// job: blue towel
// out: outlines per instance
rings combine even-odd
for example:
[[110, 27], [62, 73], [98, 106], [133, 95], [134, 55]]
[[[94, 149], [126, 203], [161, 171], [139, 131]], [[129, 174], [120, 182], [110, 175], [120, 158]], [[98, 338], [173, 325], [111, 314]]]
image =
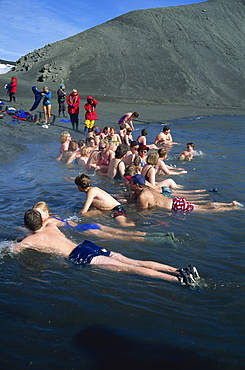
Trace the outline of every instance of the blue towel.
[[35, 96], [35, 100], [33, 105], [30, 110], [31, 111], [35, 110], [38, 106], [41, 100], [42, 100], [42, 96], [41, 93], [36, 89], [38, 88], [34, 86], [33, 85], [32, 90]]

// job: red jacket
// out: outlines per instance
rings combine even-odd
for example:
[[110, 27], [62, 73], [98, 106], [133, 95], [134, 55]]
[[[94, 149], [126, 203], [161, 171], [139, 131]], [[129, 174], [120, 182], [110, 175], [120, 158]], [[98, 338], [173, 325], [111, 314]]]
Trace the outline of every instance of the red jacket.
[[18, 79], [16, 78], [12, 78], [11, 81], [11, 86], [9, 92], [14, 93], [16, 93], [17, 89], [17, 87]]
[[66, 101], [68, 105], [68, 113], [74, 114], [75, 113], [79, 113], [80, 99], [80, 95], [79, 97], [78, 93], [72, 93], [70, 94], [69, 94], [66, 100]]
[[84, 105], [84, 109], [86, 110], [85, 116], [85, 120], [97, 120], [98, 118], [97, 114], [95, 110], [98, 103], [98, 101], [93, 98], [91, 97], [93, 96], [90, 96], [86, 98], [88, 99], [92, 99], [92, 103], [91, 104], [87, 103]]

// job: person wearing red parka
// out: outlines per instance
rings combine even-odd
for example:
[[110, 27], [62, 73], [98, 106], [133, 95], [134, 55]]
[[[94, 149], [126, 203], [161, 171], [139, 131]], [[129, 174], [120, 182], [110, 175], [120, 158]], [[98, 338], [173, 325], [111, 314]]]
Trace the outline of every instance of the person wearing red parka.
[[17, 90], [18, 79], [14, 77], [13, 78], [12, 76], [11, 81], [8, 88], [9, 94], [9, 98], [10, 100], [9, 99], [10, 102], [14, 101], [15, 103], [15, 94]]
[[98, 103], [97, 99], [96, 101], [92, 96], [87, 96], [87, 102], [84, 106], [85, 112], [85, 124], [84, 133], [86, 136], [88, 132], [93, 131], [93, 128], [95, 123], [94, 121], [98, 119], [97, 115], [96, 110], [95, 110]]
[[72, 93], [69, 94], [66, 100], [68, 107], [68, 111], [72, 125], [73, 130], [75, 130], [75, 125], [76, 127], [76, 131], [78, 131], [78, 129], [79, 117], [78, 119], [79, 113], [80, 101], [81, 99], [76, 89], [74, 89], [73, 88]]

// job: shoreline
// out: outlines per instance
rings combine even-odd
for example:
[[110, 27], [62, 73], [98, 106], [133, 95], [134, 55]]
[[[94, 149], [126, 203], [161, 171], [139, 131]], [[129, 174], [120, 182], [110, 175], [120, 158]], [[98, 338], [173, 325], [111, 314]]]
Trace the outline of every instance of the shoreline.
[[[111, 101], [98, 97], [99, 103], [97, 109], [99, 119], [96, 124], [102, 128], [107, 125], [118, 127], [118, 119], [124, 114], [131, 111], [138, 111], [140, 115], [138, 121], [134, 120], [134, 125], [141, 124], [149, 125], [152, 123], [167, 124], [175, 120], [200, 116], [221, 115], [245, 115], [245, 110], [237, 108], [216, 107], [178, 104], [174, 103], [162, 104], [151, 102], [147, 102], [143, 103], [136, 100], [131, 102], [115, 101]], [[59, 137], [62, 131], [66, 130], [72, 133], [72, 137], [76, 140], [84, 139], [83, 131], [84, 125], [80, 125], [80, 131], [76, 132], [71, 129], [71, 124], [59, 122], [63, 118], [57, 116], [58, 104], [56, 100], [56, 96], [53, 92], [52, 114], [56, 115], [56, 122], [47, 129], [43, 128], [40, 123], [36, 124], [28, 121], [24, 121], [20, 120], [18, 124], [8, 124], [13, 119], [9, 114], [0, 119], [1, 129], [0, 156], [0, 164], [9, 163], [15, 160], [17, 156], [21, 154], [27, 150], [26, 145], [33, 143], [49, 143], [57, 141], [59, 145]], [[5, 100], [1, 100], [8, 106], [12, 106], [18, 110], [30, 111], [26, 108], [31, 106], [34, 101], [29, 98], [19, 98], [17, 92], [16, 103], [11, 104]], [[84, 117], [83, 100], [82, 98], [80, 108], [80, 122], [84, 122]], [[42, 111], [42, 105], [40, 105], [36, 111], [32, 112], [33, 114]]]

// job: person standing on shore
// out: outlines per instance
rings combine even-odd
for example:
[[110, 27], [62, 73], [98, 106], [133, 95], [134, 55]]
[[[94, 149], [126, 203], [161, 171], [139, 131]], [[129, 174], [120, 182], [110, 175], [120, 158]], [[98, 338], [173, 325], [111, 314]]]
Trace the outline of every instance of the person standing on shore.
[[68, 105], [68, 111], [72, 125], [73, 130], [75, 130], [75, 125], [76, 127], [76, 131], [78, 131], [78, 126], [79, 120], [78, 115], [79, 117], [80, 99], [80, 97], [76, 89], [74, 89], [73, 88], [72, 93], [69, 94], [66, 100], [66, 101]]
[[64, 84], [60, 84], [60, 88], [57, 90], [58, 104], [59, 105], [58, 112], [59, 117], [61, 114], [62, 111], [63, 113], [63, 117], [66, 117], [65, 111], [66, 109], [65, 100], [66, 102], [66, 97], [65, 86]]
[[96, 110], [96, 106], [98, 105], [98, 101], [96, 100], [91, 96], [87, 96], [87, 102], [84, 106], [85, 111], [85, 122], [84, 135], [87, 135], [88, 132], [93, 131], [93, 128], [95, 123], [94, 121], [98, 119], [97, 113]]
[[11, 79], [11, 82], [9, 84], [5, 85], [5, 88], [8, 89], [9, 101], [10, 102], [14, 101], [15, 103], [16, 99], [15, 101], [15, 96], [17, 89], [18, 79], [13, 76]]
[[43, 105], [44, 121], [45, 119], [44, 125], [50, 125], [51, 111], [52, 104], [51, 99], [51, 93], [46, 85], [43, 89], [43, 93], [42, 91], [41, 94], [43, 98]]

